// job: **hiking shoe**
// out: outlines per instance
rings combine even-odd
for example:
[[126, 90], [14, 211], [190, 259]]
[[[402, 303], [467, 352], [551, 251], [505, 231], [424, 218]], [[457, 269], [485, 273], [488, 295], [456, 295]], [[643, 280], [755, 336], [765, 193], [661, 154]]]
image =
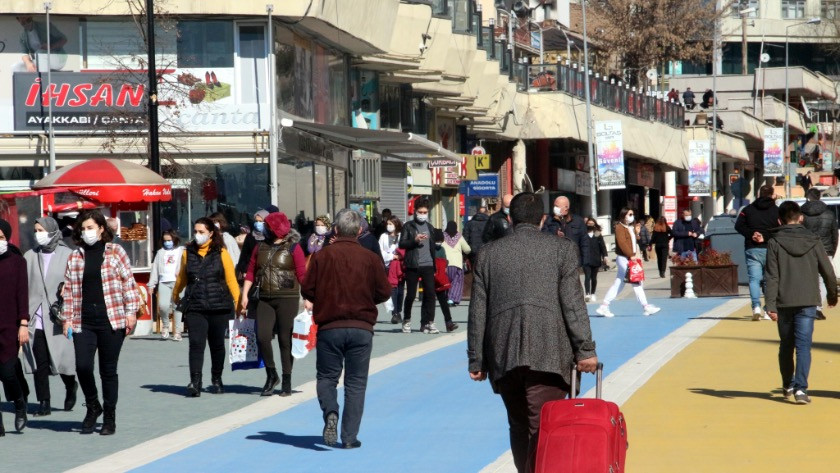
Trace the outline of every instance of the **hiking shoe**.
[[427, 323], [423, 328], [422, 332], [425, 334], [437, 334], [441, 333], [439, 331], [436, 327], [434, 323]]
[[794, 393], [794, 389], [792, 388], [783, 388], [783, 397], [787, 400], [789, 400]]
[[810, 397], [805, 392], [801, 390], [797, 390], [794, 395], [794, 399], [797, 404], [809, 404], [811, 401]]
[[753, 312], [752, 319], [753, 321], [757, 321], [761, 320], [763, 313], [762, 309], [758, 306], [754, 306], [756, 307], [753, 307]]
[[657, 313], [662, 309], [651, 304], [649, 304], [644, 307], [643, 315], [645, 316], [649, 316], [653, 315]]
[[596, 313], [603, 316], [604, 317], [610, 318], [614, 317], [614, 314], [609, 310], [609, 306], [605, 305], [601, 305], [596, 311]]
[[817, 310], [816, 313], [816, 320], [826, 320], [826, 317], [822, 311], [823, 310]]
[[405, 333], [411, 333], [412, 329], [411, 328], [411, 324], [409, 321], [405, 321], [402, 325], [402, 332]]
[[398, 324], [402, 322], [400, 314], [396, 313], [392, 313], [391, 322], [391, 324]]
[[447, 322], [446, 325], [446, 331], [449, 332], [454, 332], [459, 326], [457, 323], [453, 322]]
[[335, 412], [331, 412], [327, 414], [325, 419], [325, 423], [323, 431], [323, 436], [324, 444], [328, 446], [334, 446], [338, 441], [338, 414]]

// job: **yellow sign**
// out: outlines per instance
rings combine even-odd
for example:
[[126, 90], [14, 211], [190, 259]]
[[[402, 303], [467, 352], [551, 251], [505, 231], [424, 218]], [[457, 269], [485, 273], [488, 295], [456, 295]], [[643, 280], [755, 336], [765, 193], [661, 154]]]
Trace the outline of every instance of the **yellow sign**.
[[481, 155], [474, 155], [475, 167], [478, 170], [490, 170], [491, 166], [490, 154], [483, 154]]

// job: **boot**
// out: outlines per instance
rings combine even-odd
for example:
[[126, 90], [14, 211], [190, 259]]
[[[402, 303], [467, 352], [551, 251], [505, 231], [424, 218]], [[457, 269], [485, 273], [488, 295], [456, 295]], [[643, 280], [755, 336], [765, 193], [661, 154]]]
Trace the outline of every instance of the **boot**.
[[222, 394], [225, 392], [223, 383], [220, 375], [211, 375], [211, 385], [209, 391], [213, 394]]
[[291, 381], [291, 374], [283, 374], [282, 379], [281, 390], [279, 394], [282, 397], [287, 397], [292, 394]]
[[187, 397], [199, 397], [201, 392], [202, 384], [202, 373], [191, 373], [191, 380], [187, 387]]
[[87, 407], [87, 413], [83, 420], [81, 431], [82, 434], [90, 434], [94, 431], [97, 419], [103, 413], [103, 409], [98, 399], [95, 398], [86, 400], [85, 406]]
[[15, 421], [14, 423], [16, 431], [21, 432], [26, 426], [28, 421], [27, 412], [27, 405], [25, 399], [22, 397], [14, 402], [15, 410]]
[[51, 414], [51, 407], [50, 400], [43, 400], [45, 401], [40, 401], [38, 410], [35, 414], [35, 416], [47, 416]]
[[64, 411], [71, 411], [74, 407], [77, 401], [78, 382], [74, 380], [71, 388], [66, 388], [66, 395], [64, 403]]
[[113, 435], [115, 432], [115, 408], [111, 407], [106, 407], [104, 411], [103, 423], [100, 431], [100, 435]]
[[274, 389], [279, 382], [280, 381], [278, 375], [276, 368], [270, 368], [266, 367], [267, 379], [260, 396], [272, 396]]

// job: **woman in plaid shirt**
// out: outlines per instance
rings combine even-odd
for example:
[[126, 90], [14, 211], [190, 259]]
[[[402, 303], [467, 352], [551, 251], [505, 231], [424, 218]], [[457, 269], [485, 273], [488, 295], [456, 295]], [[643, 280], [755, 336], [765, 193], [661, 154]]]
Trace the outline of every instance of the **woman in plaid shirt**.
[[[105, 411], [100, 435], [112, 435], [115, 431], [115, 411], [118, 395], [117, 363], [125, 336], [134, 329], [140, 299], [127, 255], [121, 246], [111, 243], [114, 235], [107, 225], [105, 218], [99, 209], [81, 212], [74, 226], [73, 238], [78, 248], [70, 256], [65, 274], [64, 299], [64, 334], [74, 342], [77, 376], [86, 400], [87, 412], [82, 424], [81, 432], [87, 434], [94, 432], [97, 418]], [[94, 357], [99, 352], [100, 373], [104, 403], [100, 404], [94, 376]]]

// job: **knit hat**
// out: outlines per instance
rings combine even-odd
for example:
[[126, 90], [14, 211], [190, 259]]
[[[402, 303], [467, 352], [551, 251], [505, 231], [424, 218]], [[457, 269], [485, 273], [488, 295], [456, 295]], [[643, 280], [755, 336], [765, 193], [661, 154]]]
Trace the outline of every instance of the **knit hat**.
[[270, 213], [265, 220], [270, 230], [276, 238], [284, 238], [289, 232], [291, 228], [291, 224], [285, 213], [277, 211], [279, 212]]
[[1, 230], [6, 239], [10, 241], [12, 236], [12, 228], [10, 224], [10, 223], [3, 219], [0, 219], [0, 232]]
[[271, 205], [269, 205], [265, 207], [265, 210], [269, 213], [274, 213], [279, 212], [279, 208], [277, 206]]

